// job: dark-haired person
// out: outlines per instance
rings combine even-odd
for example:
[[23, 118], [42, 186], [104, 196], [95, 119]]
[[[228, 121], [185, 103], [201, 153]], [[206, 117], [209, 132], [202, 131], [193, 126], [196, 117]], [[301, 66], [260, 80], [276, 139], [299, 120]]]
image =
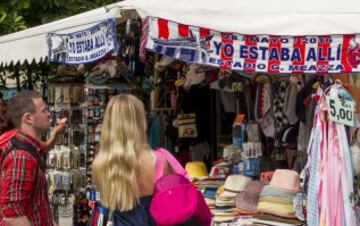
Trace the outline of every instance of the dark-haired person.
[[[16, 94], [8, 103], [6, 111], [9, 120], [15, 128], [7, 131], [0, 136], [0, 226], [54, 226], [53, 222], [51, 212], [48, 196], [48, 187], [45, 175], [45, 170], [41, 165], [41, 160], [44, 161], [45, 154], [42, 150], [46, 143], [41, 141], [42, 135], [46, 133], [50, 124], [50, 114], [42, 98], [41, 94], [35, 91], [23, 91]], [[12, 147], [11, 138], [15, 138], [22, 143], [32, 147], [36, 152], [36, 156], [25, 150]], [[59, 131], [63, 130], [64, 124], [58, 127]], [[55, 142], [47, 142], [48, 148]], [[56, 135], [52, 135], [54, 140], [56, 139]]]

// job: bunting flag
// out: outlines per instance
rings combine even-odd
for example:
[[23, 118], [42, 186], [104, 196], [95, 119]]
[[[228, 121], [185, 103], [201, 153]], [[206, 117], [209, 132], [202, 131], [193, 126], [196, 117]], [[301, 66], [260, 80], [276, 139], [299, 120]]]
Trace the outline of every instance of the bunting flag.
[[286, 36], [264, 35], [252, 35], [222, 32], [194, 26], [182, 24], [160, 18], [148, 17], [146, 22], [146, 33], [147, 37], [142, 40], [142, 42], [148, 50], [181, 60], [193, 63], [202, 64], [228, 69], [250, 72], [281, 73], [308, 73], [312, 74], [321, 73], [341, 73], [360, 72], [360, 35], [335, 35], [313, 36]]

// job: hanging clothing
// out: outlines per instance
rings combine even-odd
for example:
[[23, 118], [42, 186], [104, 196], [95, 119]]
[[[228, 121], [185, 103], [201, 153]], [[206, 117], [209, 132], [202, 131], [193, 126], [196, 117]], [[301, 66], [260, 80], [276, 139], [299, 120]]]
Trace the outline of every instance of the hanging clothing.
[[149, 139], [150, 146], [153, 148], [159, 147], [160, 146], [158, 142], [159, 140], [159, 136], [158, 132], [160, 128], [160, 116], [156, 115], [149, 120], [150, 121], [149, 125], [150, 130]]
[[289, 80], [290, 80], [289, 84], [286, 89], [285, 91], [284, 102], [284, 113], [288, 120], [290, 125], [295, 125], [299, 120], [296, 115], [296, 102], [297, 96], [302, 87], [302, 83], [301, 82], [297, 77], [293, 76], [291, 76]]
[[274, 84], [275, 92], [273, 104], [274, 114], [275, 115], [276, 131], [279, 132], [281, 131], [283, 127], [289, 125], [289, 121], [285, 113], [285, 100], [286, 90], [289, 84], [290, 83], [284, 82], [279, 82], [281, 83]]
[[[350, 195], [353, 194], [353, 176], [351, 162], [351, 156], [347, 134], [344, 125], [329, 120], [325, 114], [328, 110], [325, 94], [319, 89], [318, 94], [320, 97], [314, 119], [314, 124], [308, 149], [309, 159], [306, 169], [308, 173], [308, 185], [307, 192], [308, 196], [307, 201], [308, 205], [307, 218], [307, 224], [310, 226], [332, 226], [337, 225], [356, 226], [355, 212], [350, 199]], [[338, 84], [334, 84], [330, 89], [329, 96], [338, 98], [339, 93], [344, 94], [345, 90]]]
[[308, 148], [309, 162], [311, 162], [310, 171], [309, 173], [310, 175], [308, 183], [307, 206], [308, 209], [307, 214], [307, 222], [308, 226], [317, 226], [319, 221], [318, 211], [319, 205], [317, 195], [319, 184], [320, 159], [319, 153], [320, 149], [321, 124], [320, 119], [321, 109], [318, 107], [315, 114], [315, 120]]

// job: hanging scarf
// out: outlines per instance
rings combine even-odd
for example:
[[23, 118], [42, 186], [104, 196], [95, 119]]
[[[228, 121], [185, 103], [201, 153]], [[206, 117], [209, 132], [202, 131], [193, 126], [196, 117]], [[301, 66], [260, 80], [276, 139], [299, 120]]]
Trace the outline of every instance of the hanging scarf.
[[[342, 166], [341, 171], [340, 180], [341, 184], [341, 188], [343, 196], [342, 199], [344, 219], [345, 221], [343, 225], [352, 226], [356, 226], [356, 219], [354, 210], [350, 199], [350, 195], [353, 194], [353, 178], [354, 178], [351, 159], [350, 145], [348, 141], [347, 133], [343, 124], [333, 123], [334, 128], [337, 134], [338, 142], [338, 148], [339, 160]], [[344, 99], [352, 100], [352, 98], [348, 92], [343, 88], [341, 84], [335, 84], [330, 90], [330, 96], [336, 97], [340, 94]]]
[[[328, 109], [326, 99], [320, 88], [317, 95], [321, 96], [315, 114], [313, 127], [308, 148], [308, 152], [309, 158], [306, 169], [308, 176], [307, 201], [308, 205], [307, 224], [310, 226], [332, 226], [337, 225], [356, 226], [356, 222], [355, 213], [352, 207], [350, 196], [353, 192], [353, 173], [351, 165], [351, 154], [349, 148], [349, 143], [344, 125], [331, 121], [327, 118], [325, 113]], [[330, 87], [329, 95], [337, 98], [339, 94], [348, 98], [352, 97], [342, 88], [341, 84], [337, 83]]]

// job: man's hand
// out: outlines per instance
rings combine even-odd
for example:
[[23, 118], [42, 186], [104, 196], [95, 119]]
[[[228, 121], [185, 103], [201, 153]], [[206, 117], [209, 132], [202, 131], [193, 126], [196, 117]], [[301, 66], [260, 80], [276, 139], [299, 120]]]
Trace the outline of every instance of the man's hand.
[[31, 226], [31, 224], [27, 217], [23, 216], [22, 217], [14, 218], [5, 218], [4, 221], [6, 222], [7, 226]]
[[54, 132], [55, 136], [57, 136], [64, 132], [66, 127], [67, 118], [63, 118], [61, 119], [60, 119], [58, 124], [54, 127], [53, 134]]
[[56, 125], [51, 133], [50, 137], [49, 138], [46, 142], [43, 142], [43, 149], [45, 153], [46, 153], [51, 150], [54, 146], [56, 142], [56, 140], [61, 133], [64, 132], [64, 131], [66, 127], [67, 118], [63, 118], [61, 119], [60, 119], [58, 124]]

